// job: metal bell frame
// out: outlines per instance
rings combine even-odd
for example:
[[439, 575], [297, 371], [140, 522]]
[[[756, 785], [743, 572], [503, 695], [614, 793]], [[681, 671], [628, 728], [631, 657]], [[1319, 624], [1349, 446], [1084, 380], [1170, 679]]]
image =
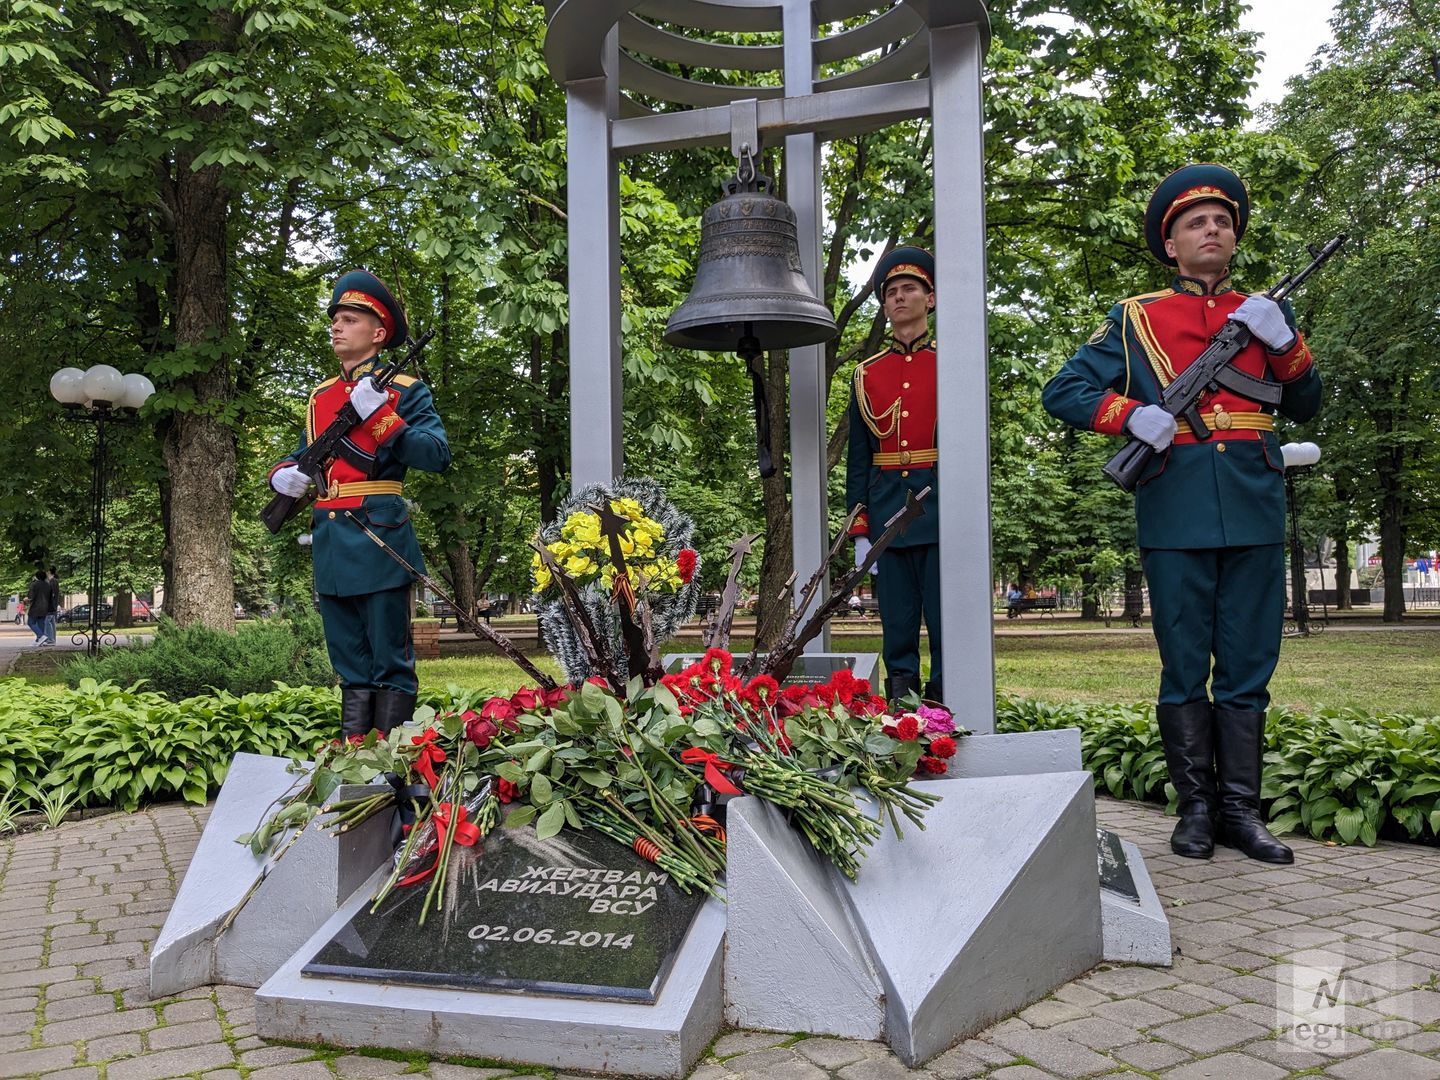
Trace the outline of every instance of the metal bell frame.
[[[573, 483], [609, 482], [623, 471], [621, 398], [620, 261], [618, 162], [623, 157], [729, 141], [732, 155], [783, 140], [789, 202], [796, 214], [801, 264], [812, 291], [818, 291], [821, 235], [820, 145], [823, 139], [849, 136], [927, 115], [933, 121], [937, 336], [944, 360], [938, 368], [939, 455], [944, 464], [946, 494], [938, 507], [947, 702], [972, 732], [993, 731], [995, 676], [992, 620], [981, 69], [991, 30], [982, 0], [559, 0], [548, 0], [545, 51], [552, 77], [566, 90], [570, 251], [584, 253], [584, 272], [570, 272], [571, 401], [587, 403], [570, 415]], [[828, 549], [824, 349], [810, 345], [790, 349], [791, 487], [794, 565], [800, 580], [824, 565]], [[781, 85], [726, 85], [675, 75], [675, 70], [761, 71], [779, 75]], [[780, 44], [735, 46], [705, 39], [704, 34], [733, 31], [780, 34]], [[810, 643], [815, 651], [829, 651], [828, 633]], [[821, 74], [832, 63], [846, 68], [833, 75]]]

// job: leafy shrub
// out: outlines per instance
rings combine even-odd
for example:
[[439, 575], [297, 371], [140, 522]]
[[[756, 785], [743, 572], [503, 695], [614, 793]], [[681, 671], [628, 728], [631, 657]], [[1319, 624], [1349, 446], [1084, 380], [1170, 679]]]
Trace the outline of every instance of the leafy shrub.
[[163, 616], [153, 640], [110, 650], [98, 657], [78, 657], [63, 668], [68, 686], [77, 689], [85, 679], [128, 685], [142, 682], [174, 702], [200, 694], [212, 688], [239, 695], [269, 691], [278, 683], [328, 685], [335, 681], [323, 644], [323, 632], [318, 614], [305, 608], [285, 618], [263, 619], [240, 625], [233, 634], [195, 624], [181, 627]]
[[234, 753], [245, 752], [302, 758], [339, 732], [338, 692], [328, 687], [282, 687], [270, 693], [239, 696], [224, 692], [172, 702], [157, 693], [86, 679], [76, 689], [60, 695], [41, 693], [19, 681], [0, 683], [0, 782], [8, 782], [35, 804], [43, 791], [70, 784], [81, 806], [111, 804], [130, 811], [145, 803], [178, 797], [200, 804], [222, 782]]
[[[1313, 837], [1374, 845], [1382, 834], [1433, 843], [1440, 839], [1440, 719], [1365, 714], [1355, 710], [1322, 710], [1310, 716], [1276, 706], [1267, 715], [1262, 796], [1267, 801], [1270, 826], [1277, 834], [1302, 830]], [[1054, 704], [1001, 697], [997, 701], [997, 730], [1007, 732], [1079, 728], [1083, 762], [1101, 787], [1117, 797], [1168, 801], [1172, 811], [1176, 794], [1169, 782], [1153, 706]]]

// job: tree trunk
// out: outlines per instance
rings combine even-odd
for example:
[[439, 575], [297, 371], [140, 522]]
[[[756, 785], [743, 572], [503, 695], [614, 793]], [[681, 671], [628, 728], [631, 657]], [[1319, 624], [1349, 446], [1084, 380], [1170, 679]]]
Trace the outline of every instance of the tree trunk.
[[474, 616], [476, 609], [475, 567], [468, 544], [460, 540], [454, 540], [445, 548], [445, 556], [449, 569], [454, 599], [459, 609]]
[[788, 495], [788, 403], [787, 390], [788, 352], [777, 350], [766, 355], [765, 378], [769, 400], [770, 450], [776, 470], [775, 475], [762, 481], [762, 501], [766, 525], [756, 620], [756, 647], [770, 644], [789, 616], [796, 592], [803, 588], [805, 582], [796, 582], [784, 601], [780, 603], [780, 592], [793, 571], [793, 528], [792, 505]]
[[1336, 610], [1352, 610], [1349, 578], [1351, 573], [1349, 540], [1347, 528], [1334, 538], [1335, 542]]
[[1142, 617], [1144, 609], [1144, 576], [1142, 568], [1126, 568], [1124, 574], [1124, 585], [1125, 591], [1123, 617], [1130, 620], [1137, 620]]
[[193, 394], [194, 408], [177, 412], [164, 442], [164, 457], [171, 484], [169, 537], [172, 559], [169, 576], [173, 590], [166, 595], [166, 611], [182, 625], [197, 623], [224, 630], [234, 630], [234, 586], [230, 534], [236, 478], [235, 435], [223, 419], [233, 396], [233, 377], [225, 339], [230, 327], [227, 231], [229, 198], [219, 166], [193, 170], [188, 155], [176, 160], [173, 190], [176, 264], [175, 337], [178, 350], [195, 350], [198, 358], [209, 359], [201, 369], [178, 380], [176, 391]]
[[129, 589], [121, 588], [115, 592], [113, 612], [113, 624], [117, 629], [126, 628], [133, 626], [133, 594]]
[[1082, 598], [1081, 609], [1081, 618], [1087, 620], [1097, 620], [1100, 616], [1099, 598], [1096, 593], [1097, 578], [1093, 571], [1081, 571]]
[[1387, 488], [1381, 503], [1380, 524], [1379, 529], [1384, 602], [1383, 622], [1397, 623], [1402, 621], [1405, 610], [1403, 587], [1404, 581], [1404, 533], [1401, 511], [1401, 496], [1397, 490]]

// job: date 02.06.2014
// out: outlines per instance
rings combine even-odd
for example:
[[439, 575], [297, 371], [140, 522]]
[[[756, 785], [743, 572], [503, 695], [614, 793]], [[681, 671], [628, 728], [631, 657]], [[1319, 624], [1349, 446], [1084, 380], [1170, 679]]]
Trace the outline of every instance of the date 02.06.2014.
[[511, 927], [504, 925], [477, 924], [467, 933], [470, 939], [480, 941], [546, 944], [568, 946], [629, 949], [633, 943], [633, 934], [618, 935], [613, 933], [583, 932], [577, 930], [557, 931], [549, 928]]

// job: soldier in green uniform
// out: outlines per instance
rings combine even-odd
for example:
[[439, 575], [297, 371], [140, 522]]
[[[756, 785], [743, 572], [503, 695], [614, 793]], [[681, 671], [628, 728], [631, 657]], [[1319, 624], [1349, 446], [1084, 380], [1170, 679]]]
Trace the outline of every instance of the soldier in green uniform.
[[1169, 288], [1124, 300], [1044, 389], [1044, 405], [1051, 414], [1080, 429], [1138, 438], [1158, 451], [1136, 488], [1137, 533], [1162, 663], [1157, 716], [1180, 817], [1170, 844], [1182, 857], [1209, 858], [1217, 840], [1263, 862], [1290, 863], [1294, 854], [1268, 832], [1260, 815], [1261, 766], [1268, 683], [1278, 660], [1284, 613], [1284, 466], [1270, 408], [1222, 387], [1204, 397], [1199, 406], [1214, 436], [1202, 439], [1158, 404], [1163, 388], [1197, 358], [1227, 319], [1246, 324], [1253, 340], [1233, 361], [1238, 370], [1281, 385], [1280, 414], [1295, 421], [1309, 420], [1320, 408], [1320, 380], [1289, 306], [1232, 289], [1229, 264], [1250, 217], [1247, 191], [1234, 172], [1214, 164], [1196, 164], [1180, 169], [1161, 183], [1148, 204], [1144, 227], [1148, 246], [1158, 260], [1177, 271]]
[[413, 718], [417, 688], [410, 626], [412, 581], [408, 573], [381, 550], [345, 512], [353, 513], [416, 568], [424, 566], [403, 494], [403, 480], [409, 467], [440, 473], [451, 463], [446, 432], [425, 384], [402, 373], [383, 391], [370, 376], [382, 367], [380, 351], [403, 344], [408, 334], [404, 313], [383, 282], [363, 269], [344, 274], [335, 286], [330, 307], [332, 348], [340, 362], [340, 373], [316, 387], [309, 398], [305, 430], [295, 453], [271, 469], [270, 486], [293, 498], [305, 495], [311, 481], [293, 462], [313, 437], [327, 428], [348, 398], [360, 417], [331, 466], [312, 513], [314, 577], [331, 662], [342, 682], [342, 735], [362, 735], [373, 728], [384, 734]]
[[904, 508], [907, 493], [930, 487], [923, 514], [882, 553], [874, 569], [888, 697], [892, 701], [921, 690], [920, 635], [922, 616], [929, 636], [931, 666], [923, 697], [938, 702], [943, 700], [939, 573], [937, 441], [937, 358], [928, 318], [935, 305], [935, 271], [933, 255], [921, 248], [906, 245], [884, 255], [878, 264], [871, 283], [891, 325], [892, 340], [885, 349], [856, 366], [850, 399], [846, 485], [847, 510], [863, 507], [851, 530], [857, 566], [891, 517]]

